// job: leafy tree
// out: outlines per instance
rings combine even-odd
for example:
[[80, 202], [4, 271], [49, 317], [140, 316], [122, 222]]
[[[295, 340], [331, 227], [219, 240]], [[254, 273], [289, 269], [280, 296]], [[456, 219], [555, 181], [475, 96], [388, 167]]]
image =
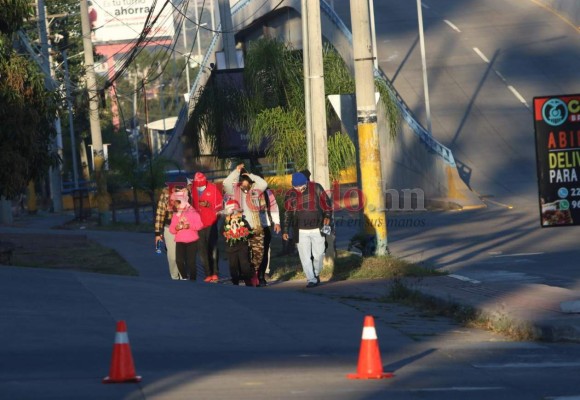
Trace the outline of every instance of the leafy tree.
[[58, 165], [58, 156], [50, 150], [50, 143], [55, 134], [53, 124], [56, 115], [57, 97], [44, 88], [44, 78], [34, 62], [16, 52], [12, 46], [13, 34], [23, 25], [23, 18], [31, 17], [33, 10], [26, 0], [0, 0], [0, 105], [0, 168], [0, 195], [11, 200], [25, 189], [29, 181], [45, 177], [49, 167]]
[[[205, 132], [206, 138], [214, 152], [220, 145], [215, 134], [226, 125], [240, 126], [248, 129], [251, 148], [258, 149], [267, 140], [266, 157], [274, 163], [279, 171], [283, 171], [289, 162], [293, 162], [297, 170], [307, 168], [305, 125], [303, 65], [302, 53], [283, 43], [273, 39], [264, 38], [250, 43], [245, 59], [244, 77], [245, 87], [241, 89], [235, 87], [225, 88], [206, 87], [197, 100], [196, 106], [190, 117], [187, 131], [194, 146], [194, 150], [198, 155], [201, 138], [200, 132]], [[341, 170], [356, 163], [356, 154], [354, 145], [348, 135], [340, 132], [332, 133], [333, 127], [340, 127], [340, 122], [327, 101], [327, 119], [329, 128], [328, 141], [329, 173], [332, 180], [338, 179]], [[340, 55], [331, 46], [326, 45], [323, 50], [323, 62], [326, 92], [339, 94], [354, 93], [355, 87], [354, 81]], [[394, 103], [386, 91], [383, 100], [389, 110], [397, 110], [389, 105]], [[394, 112], [391, 121], [396, 125], [397, 119]]]

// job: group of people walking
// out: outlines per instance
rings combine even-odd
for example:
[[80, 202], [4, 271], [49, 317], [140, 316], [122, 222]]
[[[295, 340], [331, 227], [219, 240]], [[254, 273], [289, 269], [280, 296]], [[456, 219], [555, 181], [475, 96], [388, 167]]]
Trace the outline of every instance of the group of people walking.
[[190, 180], [183, 177], [167, 184], [160, 195], [156, 210], [155, 227], [155, 244], [159, 245], [162, 240], [166, 246], [170, 277], [176, 280], [197, 280], [196, 262], [198, 253], [205, 272], [205, 282], [218, 282], [218, 239], [223, 238], [228, 258], [231, 281], [235, 286], [243, 282], [248, 286], [267, 286], [266, 275], [269, 271], [270, 245], [273, 233], [282, 235], [283, 240], [288, 241], [291, 237], [296, 244], [303, 269], [307, 279], [307, 288], [319, 285], [326, 239], [320, 228], [331, 225], [332, 209], [330, 200], [320, 185], [310, 181], [304, 173], [294, 173], [292, 177], [292, 189], [287, 192], [284, 199], [285, 215], [283, 231], [276, 197], [262, 177], [246, 170], [243, 164], [238, 164], [223, 181], [223, 193], [199, 171]]

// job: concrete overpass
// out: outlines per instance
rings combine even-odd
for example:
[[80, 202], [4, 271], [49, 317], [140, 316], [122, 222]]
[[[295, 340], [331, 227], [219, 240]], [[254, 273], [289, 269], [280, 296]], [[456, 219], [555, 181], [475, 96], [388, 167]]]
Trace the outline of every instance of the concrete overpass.
[[[391, 85], [389, 85], [398, 105], [404, 123], [393, 141], [391, 136], [383, 109], [379, 106], [379, 120], [378, 129], [380, 137], [384, 188], [397, 191], [414, 188], [424, 191], [427, 204], [434, 202], [448, 206], [471, 207], [482, 205], [481, 201], [470, 191], [460, 178], [452, 152], [436, 140], [417, 120], [402, 98]], [[236, 41], [244, 43], [262, 36], [266, 33], [270, 36], [291, 43], [296, 48], [302, 48], [300, 0], [267, 1], [241, 0], [232, 7], [233, 25], [237, 27]], [[202, 62], [202, 67], [191, 88], [189, 110], [182, 110], [176, 126], [176, 134], [161, 154], [182, 163], [184, 159], [182, 143], [180, 137], [184, 130], [188, 114], [195, 106], [196, 93], [203, 88], [210, 76], [208, 66], [212, 63], [216, 64], [216, 52], [222, 49], [221, 37], [216, 34]], [[321, 0], [321, 19], [323, 40], [329, 42], [339, 52], [354, 75], [351, 32], [329, 4]], [[346, 130], [356, 139], [352, 121], [356, 110], [353, 96], [342, 96], [342, 106], [340, 112]], [[378, 70], [374, 74], [388, 82], [382, 71]]]

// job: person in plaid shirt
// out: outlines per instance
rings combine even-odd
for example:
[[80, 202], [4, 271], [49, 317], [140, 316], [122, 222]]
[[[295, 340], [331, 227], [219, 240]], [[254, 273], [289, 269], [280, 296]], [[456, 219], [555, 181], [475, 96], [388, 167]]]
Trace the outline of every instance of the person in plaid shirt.
[[186, 177], [177, 177], [175, 181], [168, 183], [161, 193], [157, 204], [154, 228], [155, 230], [155, 246], [157, 247], [159, 241], [163, 240], [167, 249], [167, 257], [170, 277], [175, 280], [186, 279], [180, 275], [177, 265], [176, 258], [176, 246], [174, 236], [169, 230], [170, 225], [174, 210], [173, 204], [170, 199], [171, 194], [176, 191], [188, 191], [187, 186], [187, 181]]

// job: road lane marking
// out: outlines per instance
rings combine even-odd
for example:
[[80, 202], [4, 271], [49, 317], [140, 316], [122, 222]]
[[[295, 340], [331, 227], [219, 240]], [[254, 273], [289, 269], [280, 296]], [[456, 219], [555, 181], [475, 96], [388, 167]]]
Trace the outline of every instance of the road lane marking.
[[489, 64], [490, 62], [488, 58], [476, 47], [473, 48], [473, 49], [478, 56], [485, 62]]
[[547, 362], [543, 363], [516, 363], [494, 364], [471, 364], [475, 368], [488, 369], [519, 368], [523, 369], [525, 368], [529, 369], [534, 368], [536, 369], [541, 368], [555, 368], [580, 367], [580, 362]]
[[454, 30], [459, 33], [462, 31], [458, 28], [458, 27], [448, 20], [444, 20], [444, 22]]
[[422, 2], [421, 4], [423, 8], [428, 9], [430, 9], [430, 7], [426, 4]]
[[512, 86], [510, 85], [508, 85], [508, 89], [515, 95], [518, 100], [522, 103], [529, 109], [530, 109], [530, 107], [523, 96]]
[[410, 389], [408, 391], [415, 392], [433, 392], [454, 391], [473, 391], [496, 390], [502, 390], [506, 388], [499, 386], [493, 387], [452, 387], [432, 388]]
[[531, 253], [522, 253], [508, 254], [494, 255], [494, 258], [509, 257], [518, 257], [525, 256], [540, 255], [545, 253], [543, 252], [533, 252]]
[[448, 276], [462, 281], [469, 282], [475, 284], [479, 284], [482, 282], [468, 277], [456, 274], [449, 274]]

